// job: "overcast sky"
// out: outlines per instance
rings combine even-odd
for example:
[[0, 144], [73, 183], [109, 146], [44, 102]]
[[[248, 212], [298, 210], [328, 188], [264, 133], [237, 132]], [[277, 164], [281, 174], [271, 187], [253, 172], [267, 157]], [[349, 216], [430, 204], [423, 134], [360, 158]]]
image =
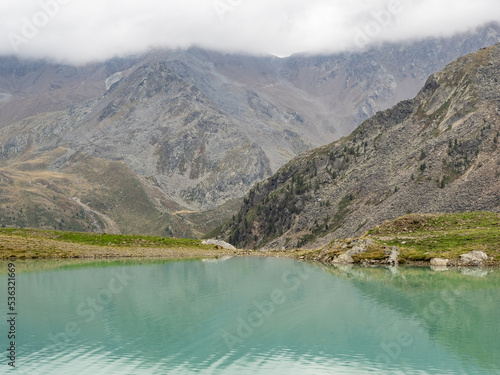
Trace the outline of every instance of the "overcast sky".
[[430, 36], [446, 36], [471, 29], [492, 21], [500, 21], [500, 0], [119, 0], [0, 0], [0, 54], [50, 59], [54, 61], [77, 64], [107, 59], [116, 56], [146, 51], [150, 48], [185, 48], [193, 45], [216, 50], [285, 56], [295, 53], [330, 53], [348, 49], [358, 49], [374, 43], [424, 38]]

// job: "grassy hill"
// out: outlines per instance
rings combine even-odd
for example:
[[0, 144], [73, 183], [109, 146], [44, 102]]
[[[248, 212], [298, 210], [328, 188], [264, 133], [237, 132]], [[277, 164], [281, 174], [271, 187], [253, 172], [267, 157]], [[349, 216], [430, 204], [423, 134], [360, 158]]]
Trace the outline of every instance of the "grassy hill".
[[201, 240], [146, 236], [78, 232], [52, 231], [33, 229], [23, 229], [1, 228], [0, 233], [0, 259], [7, 259], [14, 256], [19, 259], [77, 258], [122, 258], [137, 257], [182, 258], [214, 257], [247, 253], [244, 251], [229, 251], [213, 245], [204, 245]]
[[443, 214], [410, 214], [393, 221], [389, 221], [369, 231], [364, 235], [355, 239], [336, 240], [320, 249], [308, 251], [304, 250], [296, 253], [307, 259], [330, 259], [346, 251], [349, 246], [360, 239], [373, 241], [367, 252], [355, 255], [353, 259], [359, 263], [382, 260], [387, 257], [386, 250], [395, 246], [400, 250], [399, 261], [403, 263], [427, 262], [434, 258], [445, 258], [455, 262], [463, 254], [474, 250], [483, 251], [493, 259], [487, 264], [494, 265], [500, 265], [500, 214], [489, 212], [467, 212], [465, 213]]

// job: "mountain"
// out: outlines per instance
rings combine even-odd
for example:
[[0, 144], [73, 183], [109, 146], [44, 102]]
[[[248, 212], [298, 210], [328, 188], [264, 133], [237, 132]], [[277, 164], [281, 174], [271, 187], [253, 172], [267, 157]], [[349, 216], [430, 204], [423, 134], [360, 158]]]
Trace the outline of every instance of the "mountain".
[[192, 237], [201, 236], [230, 218], [237, 210], [243, 197], [255, 183], [270, 176], [295, 156], [349, 134], [360, 122], [373, 114], [417, 93], [427, 75], [465, 52], [500, 41], [500, 27], [494, 24], [472, 32], [451, 38], [382, 46], [363, 52], [323, 56], [293, 56], [285, 59], [224, 54], [195, 48], [184, 51], [155, 51], [143, 56], [134, 56], [81, 67], [71, 67], [36, 61], [18, 61], [12, 58], [0, 58], [0, 187], [2, 194], [0, 205], [0, 225], [184, 236]]
[[328, 106], [342, 135], [347, 135], [365, 120], [369, 118], [379, 111], [387, 109], [401, 101], [412, 98], [421, 90], [428, 76], [443, 69], [445, 65], [464, 55], [475, 52], [483, 47], [488, 47], [500, 42], [500, 28], [498, 24], [492, 24], [473, 32], [456, 35], [450, 38], [430, 38], [419, 41], [400, 44], [385, 44], [361, 53], [342, 54], [331, 56], [316, 57], [298, 56], [286, 59], [286, 76], [293, 85], [318, 98]]
[[137, 58], [120, 59], [116, 58], [103, 63], [90, 64], [83, 67], [75, 67], [38, 60], [20, 60], [14, 57], [0, 57], [0, 127], [43, 113], [68, 109], [74, 105], [103, 94], [106, 90], [106, 80], [118, 72], [133, 68], [139, 62]]
[[316, 246], [336, 238], [357, 236], [371, 228], [409, 213], [461, 212], [466, 211], [500, 211], [500, 44], [461, 58], [429, 77], [423, 88], [414, 99], [403, 101], [392, 108], [378, 113], [358, 127], [352, 134], [328, 145], [303, 154], [292, 160], [270, 178], [252, 188], [239, 212], [222, 230], [222, 237], [240, 247], [292, 248], [306, 246]]

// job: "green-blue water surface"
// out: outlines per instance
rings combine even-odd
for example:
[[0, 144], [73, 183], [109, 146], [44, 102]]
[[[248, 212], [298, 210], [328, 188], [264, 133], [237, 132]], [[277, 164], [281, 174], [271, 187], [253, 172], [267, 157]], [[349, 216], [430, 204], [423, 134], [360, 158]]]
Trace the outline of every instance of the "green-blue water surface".
[[[17, 280], [16, 369], [11, 369], [4, 354], [0, 373], [39, 375], [70, 374], [110, 375], [119, 374], [368, 374], [500, 374], [500, 272], [496, 270], [452, 270], [438, 272], [425, 268], [383, 268], [329, 267], [283, 259], [251, 257], [220, 260], [161, 262], [152, 261], [75, 263], [57, 267], [48, 262], [39, 267], [18, 264]], [[2, 289], [0, 308], [1, 341], [7, 350], [7, 287], [6, 263], [0, 263], [4, 269], [0, 277]]]

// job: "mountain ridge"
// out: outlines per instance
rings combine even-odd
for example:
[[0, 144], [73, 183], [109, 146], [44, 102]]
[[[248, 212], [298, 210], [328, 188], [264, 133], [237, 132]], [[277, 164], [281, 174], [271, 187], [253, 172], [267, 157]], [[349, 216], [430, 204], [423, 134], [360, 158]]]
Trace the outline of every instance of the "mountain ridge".
[[500, 155], [498, 149], [500, 127], [500, 97], [498, 82], [500, 74], [500, 44], [461, 58], [429, 77], [424, 87], [414, 99], [401, 102], [389, 110], [379, 112], [360, 126], [348, 137], [299, 156], [280, 169], [274, 176], [252, 188], [238, 214], [223, 228], [221, 237], [241, 247], [288, 248], [320, 245], [335, 238], [359, 235], [370, 228], [409, 213], [479, 211], [500, 211], [500, 205]]

